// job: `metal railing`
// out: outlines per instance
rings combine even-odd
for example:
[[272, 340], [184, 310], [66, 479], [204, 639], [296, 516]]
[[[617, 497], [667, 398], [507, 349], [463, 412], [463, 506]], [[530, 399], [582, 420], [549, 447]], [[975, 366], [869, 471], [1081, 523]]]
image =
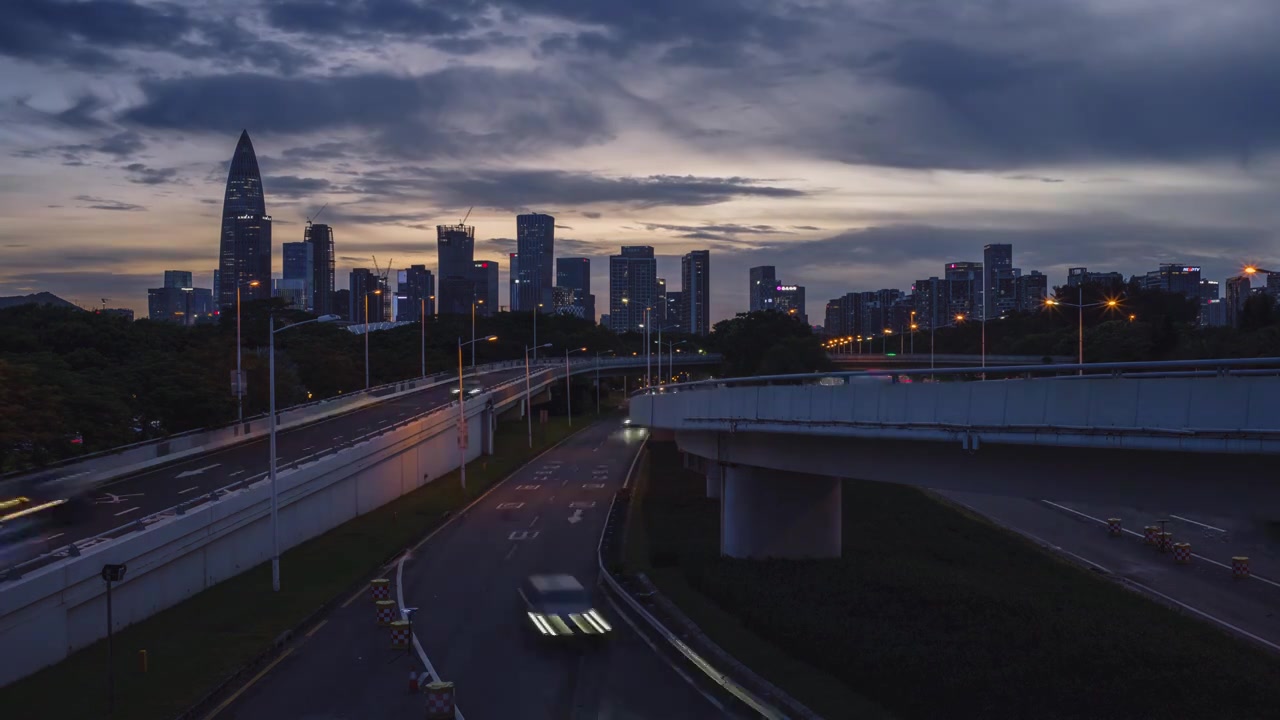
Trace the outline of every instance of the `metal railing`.
[[[265, 470], [236, 481], [90, 537], [77, 540], [49, 551], [39, 556], [7, 568], [0, 568], [0, 582], [18, 579], [28, 573], [62, 559], [79, 556], [82, 551], [141, 530], [163, 519], [183, 515], [205, 504], [218, 501], [230, 493], [245, 489], [265, 479], [269, 473]], [[394, 422], [364, 434], [327, 447], [320, 451], [277, 465], [277, 473], [295, 469], [307, 464], [318, 461], [358, 445], [371, 439], [413, 423], [430, 419], [434, 415], [443, 415], [446, 422], [452, 421], [460, 400], [450, 402]], [[486, 402], [503, 402], [524, 394], [525, 377], [521, 376], [485, 389]], [[554, 380], [556, 367], [548, 366], [537, 370], [536, 383]], [[493, 393], [505, 390], [515, 390], [495, 399]], [[544, 378], [541, 374], [550, 372], [552, 377]]]
[[1070, 364], [1021, 365], [953, 368], [879, 369], [736, 377], [668, 384], [640, 390], [635, 395], [734, 387], [773, 385], [803, 385], [820, 384], [827, 379], [839, 379], [846, 383], [865, 378], [881, 378], [890, 383], [914, 382], [916, 377], [940, 380], [1044, 379], [1063, 380], [1093, 380], [1111, 378], [1201, 377], [1280, 375], [1280, 357], [1213, 359]]

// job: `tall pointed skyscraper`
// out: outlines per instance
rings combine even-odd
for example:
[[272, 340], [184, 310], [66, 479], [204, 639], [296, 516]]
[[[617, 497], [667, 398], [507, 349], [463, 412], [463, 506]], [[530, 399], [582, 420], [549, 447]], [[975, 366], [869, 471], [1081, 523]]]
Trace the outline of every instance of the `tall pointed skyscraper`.
[[[272, 258], [271, 219], [266, 213], [260, 172], [251, 140], [246, 129], [240, 137], [229, 169], [222, 219], [220, 246], [218, 304], [222, 307], [233, 307], [236, 300], [236, 291], [239, 286], [242, 302], [271, 297], [271, 262]], [[254, 281], [258, 282], [257, 288], [249, 285]]]

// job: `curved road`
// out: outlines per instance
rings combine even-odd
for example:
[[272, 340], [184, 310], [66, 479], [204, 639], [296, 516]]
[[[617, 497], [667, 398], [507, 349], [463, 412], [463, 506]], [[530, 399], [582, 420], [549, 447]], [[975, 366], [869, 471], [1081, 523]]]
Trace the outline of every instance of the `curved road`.
[[[269, 465], [268, 438], [264, 436], [223, 449], [201, 454], [161, 467], [114, 480], [96, 493], [95, 504], [71, 526], [54, 529], [45, 541], [51, 549], [97, 535], [241, 480], [265, 475]], [[345, 414], [277, 433], [277, 458], [280, 466], [308, 455], [350, 442], [356, 438], [452, 401], [451, 384], [444, 384], [367, 406]], [[486, 387], [525, 375], [524, 368], [490, 372], [481, 376]]]
[[[597, 575], [596, 549], [612, 495], [621, 485], [644, 436], [642, 430], [625, 428], [615, 418], [584, 430], [515, 473], [462, 515], [408, 554], [402, 570], [404, 603], [418, 609], [413, 628], [435, 670], [456, 686], [459, 709], [467, 720], [628, 718], [701, 719], [722, 716], [719, 707], [687, 682], [639, 637], [596, 590], [597, 606], [615, 627], [611, 639], [596, 649], [579, 649], [556, 642], [545, 643], [533, 633], [516, 592], [520, 580], [532, 573], [568, 572], [594, 588]], [[421, 717], [423, 699], [407, 690], [408, 674], [423, 668], [417, 656], [390, 649], [387, 629], [375, 626], [372, 602], [364, 590], [288, 649], [286, 655], [206, 720], [251, 720], [289, 717], [310, 720]], [[394, 583], [398, 564], [386, 569]]]

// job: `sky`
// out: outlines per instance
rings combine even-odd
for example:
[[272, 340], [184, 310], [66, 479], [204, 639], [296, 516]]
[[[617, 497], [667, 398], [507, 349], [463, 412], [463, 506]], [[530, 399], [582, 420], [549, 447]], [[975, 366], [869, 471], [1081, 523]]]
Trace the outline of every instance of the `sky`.
[[854, 290], [908, 289], [914, 280], [941, 274], [946, 261], [981, 260], [985, 242], [1011, 242], [1016, 268], [1040, 270], [1062, 285], [1067, 266], [1139, 274], [1166, 262], [1201, 265], [1207, 278], [1224, 280], [1247, 262], [1275, 266], [1280, 215], [1280, 6], [1272, 0], [796, 0], [200, 0], [5, 0], [0, 43], [0, 296], [48, 291], [89, 306], [129, 307], [145, 314], [147, 288], [159, 286], [165, 269], [192, 270], [198, 286], [211, 286], [227, 168], [241, 128], [250, 130], [260, 162], [275, 244], [302, 239], [306, 219], [328, 203], [319, 220], [334, 226], [340, 288], [351, 266], [436, 264], [434, 225], [467, 220], [477, 228], [477, 258], [501, 261], [503, 300], [517, 212], [539, 211], [556, 215], [556, 256], [591, 256], [597, 307], [607, 308], [607, 257], [621, 245], [654, 245], [670, 289], [679, 288], [679, 257], [690, 249], [711, 249], [712, 321], [747, 309], [747, 267], [772, 263], [783, 281], [806, 286], [810, 320], [820, 323], [825, 300]]

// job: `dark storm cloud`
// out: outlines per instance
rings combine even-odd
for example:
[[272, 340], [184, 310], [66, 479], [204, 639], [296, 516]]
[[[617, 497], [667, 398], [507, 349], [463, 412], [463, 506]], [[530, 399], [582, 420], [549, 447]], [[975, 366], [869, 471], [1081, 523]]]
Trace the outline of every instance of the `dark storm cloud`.
[[91, 209], [117, 211], [142, 211], [147, 209], [143, 206], [107, 199], [86, 195], [79, 195], [74, 198], [81, 202], [90, 204], [82, 206]]
[[355, 184], [372, 194], [407, 190], [411, 192], [427, 189], [443, 205], [453, 207], [473, 205], [505, 210], [520, 210], [602, 203], [622, 204], [640, 207], [711, 205], [742, 197], [794, 198], [803, 196], [802, 191], [760, 184], [760, 180], [740, 177], [657, 176], [613, 178], [587, 173], [528, 170], [457, 171], [447, 172], [419, 169], [412, 179], [367, 179]]
[[132, 163], [124, 167], [128, 174], [128, 181], [136, 184], [157, 185], [174, 182], [178, 172], [176, 168], [152, 168], [140, 163]]
[[7, 0], [3, 7], [4, 20], [0, 25], [0, 53], [23, 59], [78, 62], [89, 62], [101, 65], [112, 64], [110, 58], [92, 47], [162, 49], [192, 26], [185, 9], [171, 3], [153, 3], [145, 5], [128, 1], [98, 0], [83, 2], [48, 0]]
[[[1280, 25], [1266, 21], [1248, 29], [1238, 43], [1209, 37], [1173, 40], [1137, 52], [1117, 53], [1124, 27], [1104, 26], [1068, 51], [1035, 53], [1005, 48], [998, 40], [977, 45], [958, 40], [906, 39], [887, 49], [869, 53], [852, 64], [854, 73], [864, 80], [908, 91], [907, 99], [889, 100], [869, 114], [849, 114], [829, 135], [813, 138], [827, 151], [846, 161], [906, 167], [968, 169], [1021, 167], [1054, 163], [1151, 160], [1181, 162], [1220, 156], [1244, 163], [1280, 144]], [[1069, 37], [1098, 19], [1080, 17], [1061, 29]]]
[[601, 53], [618, 56], [639, 47], [660, 43], [692, 42], [696, 49], [689, 51], [690, 57], [697, 55], [706, 60], [717, 54], [736, 54], [742, 44], [757, 44], [783, 50], [812, 32], [816, 13], [806, 4], [769, 0], [649, 0], [645, 2], [601, 2], [597, 0], [496, 0], [495, 4], [513, 11], [564, 19], [583, 25], [603, 28], [604, 32], [588, 31], [563, 38], [543, 51], [575, 49], [590, 53]]
[[321, 178], [275, 175], [263, 177], [263, 190], [268, 196], [303, 197], [323, 192], [331, 188], [332, 184], [329, 180]]
[[590, 90], [571, 82], [528, 72], [457, 66], [415, 77], [381, 74], [296, 78], [292, 79], [253, 74], [241, 74], [150, 80], [141, 83], [147, 101], [127, 113], [127, 119], [145, 126], [164, 129], [226, 132], [228, 128], [250, 127], [253, 132], [294, 133], [353, 128], [374, 133], [378, 148], [399, 157], [428, 157], [534, 151], [555, 146], [580, 146], [608, 139], [608, 128], [601, 101]]
[[208, 21], [195, 18], [185, 7], [169, 2], [142, 3], [125, 0], [7, 0], [3, 7], [4, 22], [0, 24], [0, 54], [33, 61], [60, 63], [97, 72], [122, 66], [121, 60], [112, 53], [122, 49], [171, 52], [190, 58], [216, 58], [221, 65], [264, 67], [291, 73], [306, 64], [307, 53], [278, 42], [264, 40], [231, 17]]
[[788, 231], [783, 230], [771, 225], [766, 225], [716, 224], [707, 224], [696, 226], [649, 223], [644, 223], [645, 229], [652, 231], [662, 230], [666, 231], [688, 233], [710, 233], [726, 235], [738, 235], [743, 234], [754, 235], [777, 234], [792, 234]]
[[475, 4], [457, 0], [293, 0], [270, 0], [266, 3], [268, 20], [276, 27], [286, 31], [327, 35], [354, 36], [371, 34], [419, 36], [456, 34], [470, 30], [474, 25], [463, 14], [476, 12]]

